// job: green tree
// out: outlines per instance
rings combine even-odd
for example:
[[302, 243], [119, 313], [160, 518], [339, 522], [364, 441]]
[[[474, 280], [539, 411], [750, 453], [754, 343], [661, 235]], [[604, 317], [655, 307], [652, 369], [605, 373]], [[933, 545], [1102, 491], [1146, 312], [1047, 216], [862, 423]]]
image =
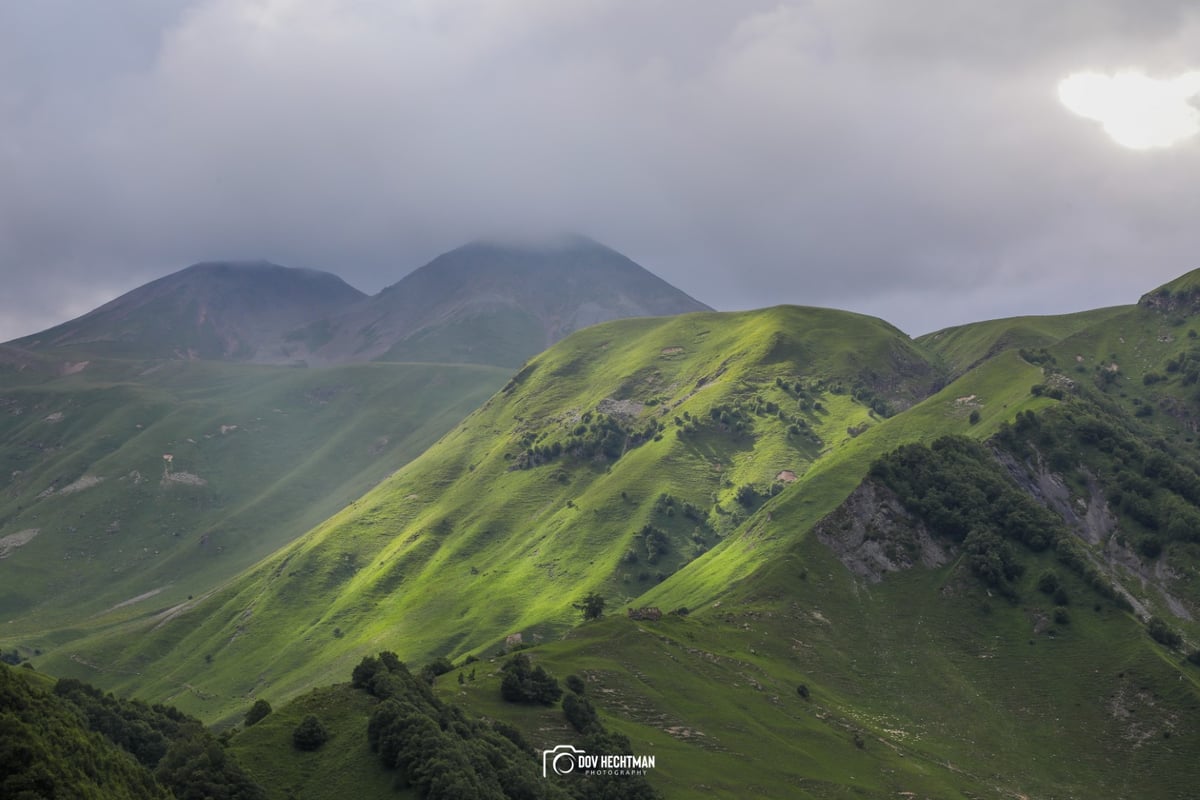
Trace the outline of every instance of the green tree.
[[1176, 649], [1182, 645], [1183, 641], [1181, 634], [1170, 627], [1165, 621], [1155, 615], [1149, 621], [1147, 629], [1150, 636], [1156, 641], [1172, 649]]
[[293, 732], [293, 745], [298, 749], [304, 751], [312, 751], [321, 747], [329, 738], [329, 732], [315, 715], [309, 714], [301, 722]]
[[573, 607], [582, 613], [584, 620], [593, 620], [602, 617], [605, 608], [606, 602], [602, 596], [597, 593], [592, 592], [582, 599], [573, 604]]
[[592, 703], [586, 698], [574, 693], [567, 693], [564, 697], [562, 703], [563, 712], [569, 722], [575, 730], [581, 733], [586, 733], [599, 726], [598, 716]]
[[268, 701], [260, 698], [255, 702], [251, 708], [246, 714], [244, 720], [245, 727], [250, 727], [267, 716], [272, 712], [272, 708]]
[[1057, 574], [1052, 570], [1045, 570], [1039, 577], [1037, 583], [1037, 588], [1046, 595], [1053, 595], [1060, 587], [1060, 583]]
[[264, 790], [247, 776], [227, 754], [217, 741], [207, 736], [177, 740], [173, 743], [155, 772], [158, 782], [172, 791], [177, 800], [263, 800], [266, 796]]
[[534, 667], [526, 654], [520, 652], [502, 666], [503, 676], [501, 684], [501, 696], [509, 702], [551, 705], [559, 700], [563, 692], [556, 679], [540, 665]]

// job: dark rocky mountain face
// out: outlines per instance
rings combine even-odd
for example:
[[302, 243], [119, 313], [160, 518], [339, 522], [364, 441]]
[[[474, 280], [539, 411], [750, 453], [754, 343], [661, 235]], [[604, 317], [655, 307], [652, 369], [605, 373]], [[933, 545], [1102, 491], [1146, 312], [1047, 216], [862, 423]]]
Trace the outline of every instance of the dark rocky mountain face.
[[220, 359], [250, 361], [285, 361], [289, 346], [288, 333], [315, 319], [323, 318], [365, 297], [332, 273], [288, 268], [264, 262], [210, 262], [197, 264], [133, 290], [79, 318], [34, 335], [14, 341], [12, 345], [36, 351], [63, 351], [108, 356]]

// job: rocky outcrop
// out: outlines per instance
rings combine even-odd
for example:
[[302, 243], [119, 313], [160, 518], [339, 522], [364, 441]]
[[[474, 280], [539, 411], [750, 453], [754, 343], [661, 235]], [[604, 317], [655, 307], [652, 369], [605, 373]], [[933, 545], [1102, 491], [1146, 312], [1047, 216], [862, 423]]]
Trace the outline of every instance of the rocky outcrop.
[[[1062, 476], [1047, 469], [1039, 457], [1032, 463], [1022, 462], [1003, 451], [996, 451], [995, 456], [1018, 484], [1036, 500], [1057, 513], [1074, 533], [1089, 546], [1087, 552], [1093, 564], [1109, 577], [1115, 590], [1125, 597], [1140, 618], [1147, 621], [1153, 614], [1144, 599], [1148, 591], [1153, 590], [1170, 613], [1179, 619], [1192, 620], [1197, 616], [1183, 600], [1171, 591], [1170, 584], [1180, 578], [1161, 557], [1148, 562], [1131, 549], [1120, 534], [1119, 522], [1109, 506], [1103, 488], [1093, 474], [1087, 474], [1087, 497], [1074, 497]], [[1143, 597], [1139, 598], [1129, 587], [1138, 587]]]
[[919, 564], [931, 569], [948, 563], [955, 551], [949, 543], [936, 540], [924, 526], [906, 511], [896, 495], [888, 488], [869, 479], [861, 484], [837, 509], [816, 525], [814, 532], [820, 541], [831, 549], [842, 563], [855, 575], [872, 583], [880, 582], [886, 573], [911, 568]]

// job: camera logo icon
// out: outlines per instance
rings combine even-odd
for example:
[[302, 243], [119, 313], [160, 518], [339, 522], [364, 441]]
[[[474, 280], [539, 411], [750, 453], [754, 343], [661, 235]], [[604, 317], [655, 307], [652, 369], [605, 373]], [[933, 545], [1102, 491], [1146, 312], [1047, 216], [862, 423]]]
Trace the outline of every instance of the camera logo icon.
[[584, 755], [585, 751], [568, 744], [562, 744], [542, 752], [543, 768], [543, 777], [547, 777], [551, 773], [558, 775], [566, 775], [575, 771], [578, 765], [579, 756]]

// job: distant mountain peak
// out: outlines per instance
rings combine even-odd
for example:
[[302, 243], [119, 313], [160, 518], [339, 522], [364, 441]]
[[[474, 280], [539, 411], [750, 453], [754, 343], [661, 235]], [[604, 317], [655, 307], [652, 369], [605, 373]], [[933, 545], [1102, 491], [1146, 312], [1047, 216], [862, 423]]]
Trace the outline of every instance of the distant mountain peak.
[[438, 256], [349, 313], [350, 318], [337, 321], [340, 334], [317, 355], [335, 360], [357, 353], [384, 360], [471, 362], [515, 366], [576, 330], [601, 322], [627, 317], [666, 316], [710, 309], [620, 253], [588, 237], [574, 232], [543, 236], [482, 237]]
[[260, 260], [256, 261], [213, 261], [197, 263], [137, 288], [80, 317], [47, 330], [15, 341], [16, 345], [34, 350], [72, 350], [108, 356], [202, 358], [277, 361], [286, 332], [335, 312], [366, 297], [334, 274], [311, 270], [290, 268]]

